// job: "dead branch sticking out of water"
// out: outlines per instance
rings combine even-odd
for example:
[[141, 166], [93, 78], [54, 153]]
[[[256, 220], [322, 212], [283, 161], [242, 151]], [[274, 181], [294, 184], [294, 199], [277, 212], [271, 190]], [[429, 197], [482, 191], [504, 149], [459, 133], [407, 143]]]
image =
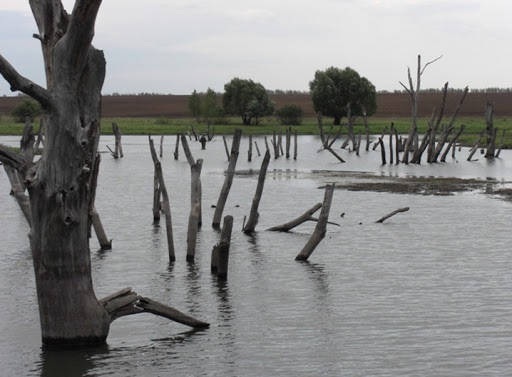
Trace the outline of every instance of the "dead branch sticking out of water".
[[259, 173], [257, 187], [252, 203], [251, 207], [250, 214], [246, 223], [243, 228], [243, 232], [247, 234], [253, 233], [258, 222], [259, 216], [258, 209], [262, 194], [264, 186], [265, 179], [270, 159], [270, 154], [268, 150], [267, 151], [262, 162], [262, 164]]
[[409, 211], [410, 208], [408, 207], [403, 207], [405, 208], [400, 208], [390, 213], [376, 221], [376, 223], [382, 223], [389, 218], [399, 213]]
[[307, 221], [312, 219], [312, 215], [316, 212], [322, 207], [322, 203], [316, 203], [312, 208], [308, 209], [305, 213], [291, 221], [280, 225], [269, 228], [268, 231], [272, 231], [287, 232], [296, 227]]

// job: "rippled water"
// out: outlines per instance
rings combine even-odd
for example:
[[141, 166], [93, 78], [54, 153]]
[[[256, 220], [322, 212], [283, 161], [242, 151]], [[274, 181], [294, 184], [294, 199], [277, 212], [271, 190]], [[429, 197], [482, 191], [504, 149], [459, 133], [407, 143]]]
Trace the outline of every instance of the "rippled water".
[[[98, 253], [96, 240], [92, 240], [93, 280], [99, 298], [126, 286], [212, 323], [210, 329], [190, 333], [187, 327], [148, 314], [126, 317], [113, 323], [106, 347], [79, 351], [54, 352], [41, 350], [39, 323], [32, 266], [25, 221], [9, 191], [6, 175], [0, 172], [0, 225], [2, 232], [0, 247], [0, 375], [12, 376], [168, 376], [309, 376], [316, 375], [339, 376], [505, 376], [512, 370], [510, 351], [512, 344], [512, 256], [510, 249], [511, 204], [478, 192], [441, 196], [430, 196], [336, 190], [330, 218], [342, 227], [329, 226], [327, 235], [306, 264], [293, 261], [315, 226], [307, 223], [288, 235], [263, 231], [268, 227], [290, 220], [323, 198], [323, 190], [316, 189], [328, 179], [316, 174], [302, 174], [313, 169], [370, 171], [385, 175], [407, 174], [512, 179], [512, 154], [505, 150], [496, 162], [465, 162], [466, 151], [460, 155], [462, 161], [428, 166], [380, 166], [380, 152], [363, 153], [359, 158], [340, 151], [348, 162], [342, 165], [326, 152], [318, 153], [319, 139], [307, 136], [299, 138], [299, 160], [272, 159], [260, 208], [260, 219], [255, 236], [247, 236], [240, 232], [243, 216], [248, 214], [257, 176], [236, 176], [225, 211], [235, 218], [227, 283], [220, 283], [209, 273], [210, 254], [218, 236], [209, 226], [222, 181], [226, 160], [221, 139], [217, 138], [202, 152], [198, 143], [191, 144], [194, 158], [203, 158], [203, 228], [199, 235], [195, 266], [185, 264], [186, 232], [189, 207], [190, 171], [182, 152], [178, 163], [171, 158], [175, 137], [166, 137], [163, 162], [165, 176], [171, 199], [177, 261], [172, 267], [168, 265], [165, 229], [152, 226], [152, 196], [153, 170], [146, 137], [124, 137], [125, 158], [116, 161], [104, 153], [96, 204], [109, 237], [113, 238], [113, 251]], [[243, 139], [238, 169], [259, 168], [261, 157], [247, 163], [247, 139]], [[409, 206], [412, 210], [394, 217], [381, 225], [373, 221], [395, 208]], [[114, 142], [109, 136], [101, 139], [101, 148]], [[15, 143], [18, 138], [2, 137], [0, 142]], [[261, 150], [265, 147], [262, 138], [257, 138]]]

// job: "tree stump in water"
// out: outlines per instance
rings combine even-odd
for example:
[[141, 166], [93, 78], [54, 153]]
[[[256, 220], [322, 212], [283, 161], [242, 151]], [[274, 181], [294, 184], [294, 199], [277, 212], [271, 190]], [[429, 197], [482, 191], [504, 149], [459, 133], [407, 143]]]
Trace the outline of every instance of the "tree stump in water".
[[252, 203], [249, 217], [246, 223], [243, 228], [243, 232], [247, 234], [253, 233], [258, 222], [259, 216], [258, 209], [262, 194], [266, 175], [270, 159], [270, 154], [268, 150], [267, 151], [262, 162], [262, 164], [259, 173], [257, 186], [255, 194]]

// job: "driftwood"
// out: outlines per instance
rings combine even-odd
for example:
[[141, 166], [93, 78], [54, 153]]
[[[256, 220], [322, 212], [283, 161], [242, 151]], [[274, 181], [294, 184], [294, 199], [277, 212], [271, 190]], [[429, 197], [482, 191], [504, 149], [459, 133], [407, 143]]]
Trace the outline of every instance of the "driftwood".
[[322, 209], [317, 223], [314, 231], [307, 243], [296, 257], [295, 260], [304, 261], [308, 259], [311, 255], [317, 246], [325, 236], [326, 232], [327, 224], [335, 186], [334, 183], [326, 186], [324, 195], [324, 199], [322, 205]]
[[239, 153], [239, 149], [242, 131], [240, 129], [236, 129], [234, 134], [228, 168], [226, 174], [224, 182], [218, 199], [213, 218], [212, 227], [217, 230], [220, 226], [220, 223], [225, 205], [233, 180], [235, 172], [235, 169]]
[[264, 157], [259, 173], [257, 186], [255, 194], [253, 199], [249, 216], [247, 221], [243, 228], [243, 232], [247, 234], [253, 233], [258, 222], [259, 216], [258, 209], [261, 198], [263, 191], [266, 174], [270, 159], [270, 154], [268, 150]]
[[173, 153], [175, 161], [176, 160], [178, 160], [179, 156], [179, 148], [181, 135], [179, 132], [176, 136], [176, 140], [175, 149], [174, 153]]
[[160, 205], [161, 209], [164, 213], [165, 217], [168, 248], [169, 261], [174, 263], [175, 259], [175, 255], [173, 238], [172, 223], [171, 211], [170, 206], [170, 202], [167, 190], [165, 185], [161, 163], [158, 159], [152, 138], [149, 135], [149, 140], [150, 150], [156, 173], [157, 178], [159, 183], [159, 190], [162, 197], [162, 201]]
[[108, 314], [111, 322], [121, 317], [145, 312], [154, 314], [188, 326], [194, 328], [208, 328], [209, 324], [185, 314], [173, 308], [133, 292], [131, 288], [126, 288], [98, 301], [104, 308]]
[[224, 217], [223, 227], [222, 228], [220, 242], [214, 246], [212, 250], [211, 269], [212, 273], [216, 274], [220, 279], [226, 279], [227, 277], [229, 256], [229, 251], [231, 238], [233, 223], [233, 217], [228, 215]]
[[228, 145], [226, 139], [227, 138], [223, 135], [222, 137], [226, 155], [229, 162], [230, 157]]
[[376, 223], [382, 223], [389, 218], [399, 213], [409, 211], [410, 208], [408, 207], [403, 207], [405, 208], [400, 208], [390, 213], [376, 221]]
[[318, 203], [309, 209], [303, 214], [295, 219], [283, 224], [269, 228], [268, 231], [272, 231], [287, 232], [296, 227], [307, 221], [312, 221], [312, 215], [316, 212], [322, 207], [322, 203]]

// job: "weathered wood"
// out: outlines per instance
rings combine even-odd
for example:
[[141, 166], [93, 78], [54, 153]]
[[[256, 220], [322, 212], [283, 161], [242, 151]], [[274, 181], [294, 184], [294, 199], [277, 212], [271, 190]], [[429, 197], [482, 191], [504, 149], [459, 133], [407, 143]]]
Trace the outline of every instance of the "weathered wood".
[[495, 158], [499, 158], [501, 151], [504, 145], [505, 135], [505, 129], [503, 129], [502, 132], [501, 140], [499, 149], [498, 150], [496, 153]]
[[165, 218], [169, 261], [174, 263], [175, 259], [175, 253], [173, 237], [172, 224], [172, 219], [170, 206], [170, 202], [164, 179], [162, 170], [161, 163], [158, 159], [152, 138], [149, 136], [150, 151], [155, 168], [156, 174], [158, 180], [159, 188], [162, 197], [162, 201], [160, 205], [162, 211], [164, 212]]
[[449, 127], [445, 127], [445, 128], [442, 135], [440, 140], [437, 145], [433, 156], [432, 158], [432, 162], [436, 163], [438, 161], [439, 157], [440, 154], [449, 137], [453, 130], [453, 126]]
[[[441, 157], [440, 161], [445, 163], [447, 155], [452, 147], [455, 148], [456, 142], [464, 130], [465, 126], [463, 125], [462, 124], [459, 130], [455, 136], [452, 139], [441, 156]], [[455, 156], [455, 152], [453, 152], [453, 159]]]
[[112, 125], [112, 131], [114, 135], [115, 141], [115, 145], [114, 150], [112, 154], [115, 159], [124, 157], [122, 148], [121, 139], [121, 131], [117, 123], [113, 122]]
[[255, 147], [258, 157], [262, 156], [261, 155], [261, 153], [258, 145], [256, 140], [255, 139], [254, 144]]
[[360, 154], [361, 138], [361, 133], [359, 133], [358, 136], [356, 144], [356, 155], [359, 156]]
[[197, 205], [198, 209], [197, 219], [198, 223], [198, 227], [200, 228], [202, 224], [202, 189], [201, 185], [200, 176], [202, 168], [202, 164], [203, 160], [199, 159], [195, 161], [190, 150], [188, 143], [184, 136], [181, 141], [188, 162], [191, 169], [191, 212], [195, 205]]
[[217, 270], [216, 274], [219, 279], [227, 279], [228, 271], [229, 257], [229, 253], [231, 238], [233, 223], [233, 216], [225, 216], [224, 219], [220, 242], [217, 246], [216, 256], [217, 260]]
[[222, 136], [224, 145], [225, 151], [228, 161], [229, 161], [230, 157], [228, 145], [226, 139], [226, 138], [224, 135]]
[[327, 152], [328, 151], [340, 161], [338, 162], [345, 163], [345, 160], [340, 156], [331, 148], [326, 148]]
[[365, 129], [366, 137], [366, 144], [365, 149], [367, 153], [369, 151], [370, 143], [370, 138], [368, 122], [368, 118], [366, 109], [364, 106], [362, 107], [363, 121]]
[[329, 184], [325, 188], [324, 198], [320, 215], [314, 231], [307, 243], [296, 257], [295, 260], [302, 261], [306, 261], [311, 255], [320, 242], [325, 237], [328, 219], [332, 202], [333, 195], [334, 191], [334, 184]]
[[482, 141], [482, 139], [486, 130], [483, 130], [480, 134], [479, 138], [475, 143], [471, 149], [467, 159], [467, 161], [471, 161], [474, 154], [478, 149]]
[[249, 141], [248, 154], [248, 162], [251, 162], [252, 160], [252, 136], [250, 133], [249, 137]]
[[249, 217], [246, 223], [243, 228], [243, 232], [247, 234], [253, 233], [258, 222], [259, 216], [258, 209], [261, 198], [263, 191], [266, 174], [270, 159], [270, 154], [268, 150], [264, 157], [259, 173], [257, 186], [255, 194], [252, 203], [250, 212]]
[[91, 189], [91, 197], [89, 206], [90, 210], [90, 221], [93, 227], [99, 243], [100, 247], [103, 251], [112, 249], [112, 240], [108, 238], [105, 231], [99, 215], [95, 207], [95, 199], [96, 195], [98, 178], [100, 162], [101, 162], [101, 156], [98, 152], [91, 173], [91, 179], [90, 183]]
[[319, 111], [317, 114], [317, 124], [319, 129], [319, 133], [322, 145], [323, 146], [325, 147], [327, 141], [325, 137], [323, 127], [322, 115]]
[[233, 180], [235, 172], [236, 165], [239, 153], [239, 149], [242, 132], [240, 129], [236, 129], [234, 135], [232, 145], [231, 154], [227, 171], [225, 177], [224, 181], [216, 206], [213, 218], [212, 226], [215, 230], [219, 228], [222, 217], [223, 212], [229, 193]]
[[179, 151], [180, 139], [182, 134], [178, 133], [176, 136], [176, 140], [175, 149], [174, 153], [173, 153], [175, 161], [176, 160], [178, 160], [179, 156]]
[[382, 165], [386, 165], [386, 153], [384, 145], [382, 138], [379, 138], [379, 142], [381, 154], [381, 159]]
[[377, 219], [376, 223], [382, 223], [389, 218], [399, 213], [410, 211], [408, 210], [411, 208], [407, 207], [403, 207], [405, 208], [400, 208], [382, 217], [378, 220]]
[[159, 157], [162, 158], [163, 156], [163, 149], [164, 135], [161, 135], [160, 140]]
[[3, 166], [6, 173], [10, 182], [11, 188], [11, 192], [15, 199], [27, 222], [30, 228], [32, 222], [31, 215], [30, 201], [28, 196], [25, 194], [25, 190], [20, 181], [20, 176], [17, 170], [8, 165], [4, 163]]
[[280, 156], [282, 156], [284, 155], [283, 146], [283, 132], [281, 128], [278, 137], [278, 143]]
[[394, 129], [395, 141], [395, 160], [396, 160], [395, 164], [398, 165], [400, 162], [400, 157], [399, 155], [401, 147], [401, 144], [396, 126]]
[[265, 146], [267, 151], [269, 150], [268, 139], [267, 141], [267, 136], [264, 136]]
[[286, 131], [286, 159], [288, 159], [290, 158], [290, 154], [291, 136], [291, 128], [288, 128]]
[[156, 164], [154, 164], [153, 189], [153, 205], [152, 209], [153, 215], [153, 224], [158, 225], [160, 220], [161, 204], [160, 200], [161, 196], [160, 183], [158, 176], [157, 168]]
[[318, 211], [321, 207], [323, 203], [316, 203], [312, 208], [308, 209], [305, 213], [298, 217], [284, 224], [278, 225], [267, 229], [268, 231], [272, 231], [287, 232], [296, 227], [307, 221], [311, 220], [313, 214]]
[[104, 309], [108, 314], [110, 322], [124, 316], [137, 314], [146, 312], [154, 314], [188, 326], [194, 328], [205, 328], [210, 327], [208, 323], [199, 320], [183, 313], [174, 308], [168, 306], [148, 298], [139, 295], [130, 288], [126, 288], [106, 298], [99, 300]]
[[273, 146], [274, 150], [274, 157], [275, 159], [279, 158], [280, 154], [279, 152], [279, 148], [276, 136], [276, 132], [274, 129], [273, 134], [273, 136], [271, 142]]
[[297, 130], [295, 130], [294, 135], [294, 160], [297, 160], [298, 145], [297, 143], [298, 139], [297, 134]]
[[393, 138], [394, 126], [392, 126], [390, 127], [389, 138], [389, 161], [390, 165], [393, 165], [394, 161], [393, 144]]
[[495, 127], [494, 128], [493, 115], [494, 111], [492, 103], [487, 103], [485, 116], [486, 124], [486, 132], [487, 140], [486, 144], [487, 148], [485, 155], [485, 158], [493, 160], [495, 156], [495, 143], [497, 131]]

